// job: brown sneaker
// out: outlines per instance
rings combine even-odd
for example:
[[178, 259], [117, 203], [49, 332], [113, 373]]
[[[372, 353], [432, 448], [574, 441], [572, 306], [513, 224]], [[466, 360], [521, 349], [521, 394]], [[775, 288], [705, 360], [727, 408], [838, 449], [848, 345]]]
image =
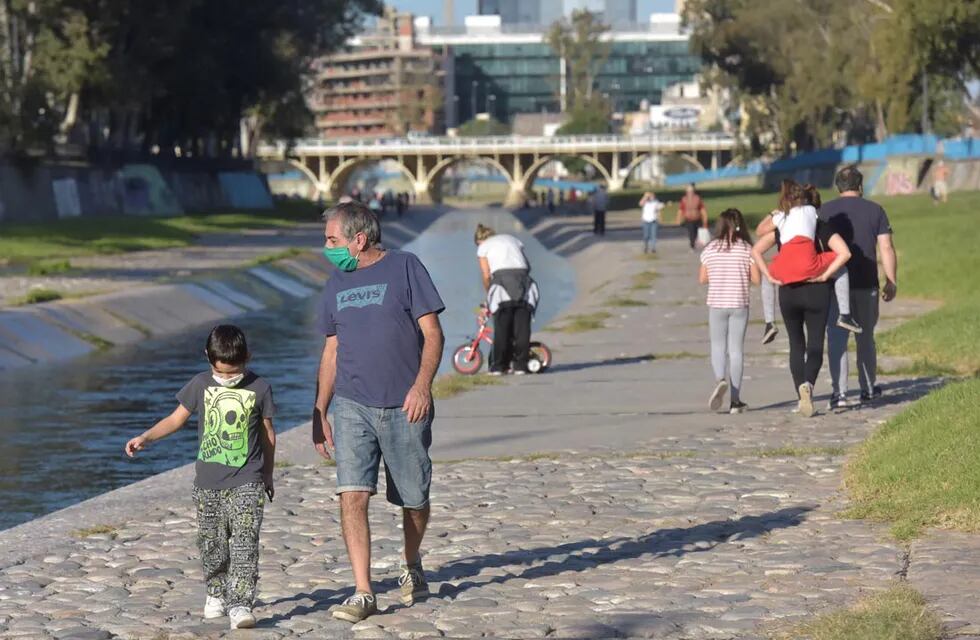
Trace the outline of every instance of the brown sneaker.
[[401, 594], [400, 598], [402, 603], [406, 606], [410, 606], [415, 603], [416, 598], [420, 600], [426, 598], [430, 593], [429, 586], [425, 579], [423, 570], [421, 564], [408, 566], [402, 565], [402, 573], [398, 580]]
[[370, 616], [378, 613], [376, 597], [374, 594], [363, 592], [358, 592], [347, 598], [342, 604], [334, 606], [331, 610], [331, 614], [333, 618], [353, 623], [359, 622]]

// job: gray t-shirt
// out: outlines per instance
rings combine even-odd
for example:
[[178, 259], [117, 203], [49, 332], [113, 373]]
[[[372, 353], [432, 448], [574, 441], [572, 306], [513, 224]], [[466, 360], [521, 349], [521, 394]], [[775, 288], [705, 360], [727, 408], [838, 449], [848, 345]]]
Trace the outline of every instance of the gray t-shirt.
[[234, 387], [224, 387], [214, 382], [211, 371], [206, 371], [197, 375], [178, 392], [176, 400], [190, 412], [198, 414], [199, 447], [196, 465], [195, 485], [203, 489], [227, 489], [262, 480], [264, 460], [260, 432], [264, 418], [272, 418], [276, 411], [271, 386], [251, 371], [246, 371], [244, 379]]
[[338, 343], [335, 395], [370, 407], [383, 408], [401, 407], [408, 391], [414, 383], [420, 367], [423, 337], [417, 322], [422, 316], [443, 311], [445, 307], [426, 269], [414, 254], [390, 249], [376, 264], [350, 272], [335, 271], [328, 280], [321, 297], [318, 330], [325, 336], [337, 335]]

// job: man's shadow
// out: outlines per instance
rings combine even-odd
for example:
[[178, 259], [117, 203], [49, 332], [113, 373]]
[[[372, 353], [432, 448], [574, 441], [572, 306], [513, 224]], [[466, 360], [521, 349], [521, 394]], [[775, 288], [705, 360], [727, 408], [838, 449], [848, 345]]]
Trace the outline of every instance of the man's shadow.
[[[817, 505], [810, 504], [790, 507], [757, 516], [744, 516], [738, 519], [708, 522], [688, 527], [661, 529], [638, 537], [592, 538], [556, 545], [513, 550], [502, 553], [477, 556], [447, 562], [438, 569], [427, 573], [430, 582], [443, 582], [436, 596], [454, 598], [470, 589], [506, 582], [513, 579], [532, 579], [554, 576], [570, 572], [579, 572], [624, 560], [643, 557], [652, 562], [657, 558], [709, 551], [724, 543], [758, 537], [776, 530], [799, 526]], [[270, 606], [293, 601], [312, 600], [314, 604], [298, 606], [287, 612], [262, 620], [261, 626], [268, 627], [280, 621], [325, 610], [352, 593], [352, 589], [339, 590], [319, 589], [266, 603]], [[466, 581], [455, 585], [448, 583], [478, 576], [484, 569], [516, 566], [508, 575], [488, 577], [486, 581]], [[397, 579], [390, 578], [377, 583], [377, 594], [397, 588]]]
[[584, 362], [561, 364], [555, 364], [548, 368], [548, 372], [571, 371], [577, 371], [600, 367], [626, 365], [647, 362], [655, 360], [656, 356], [652, 354], [638, 356], [618, 357], [601, 360]]

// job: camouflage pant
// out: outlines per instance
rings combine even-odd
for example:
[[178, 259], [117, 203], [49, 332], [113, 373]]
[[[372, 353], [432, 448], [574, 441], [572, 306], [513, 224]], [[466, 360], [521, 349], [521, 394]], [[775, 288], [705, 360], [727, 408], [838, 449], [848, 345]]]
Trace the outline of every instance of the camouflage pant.
[[242, 606], [251, 608], [254, 600], [258, 576], [259, 536], [263, 516], [264, 502], [264, 488], [262, 483], [252, 483], [229, 489], [216, 490], [194, 487], [193, 497], [197, 506], [198, 536], [197, 540], [203, 566], [208, 595], [224, 599], [227, 608]]

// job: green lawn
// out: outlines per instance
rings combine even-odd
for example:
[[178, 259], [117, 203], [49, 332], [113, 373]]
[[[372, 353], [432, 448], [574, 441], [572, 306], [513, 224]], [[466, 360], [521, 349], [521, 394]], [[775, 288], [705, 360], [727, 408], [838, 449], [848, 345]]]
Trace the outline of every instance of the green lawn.
[[905, 585], [897, 585], [888, 590], [865, 598], [849, 608], [821, 615], [787, 632], [777, 632], [776, 637], [782, 640], [940, 640], [943, 636], [942, 624], [936, 615], [928, 610], [926, 601], [921, 595]]
[[0, 258], [16, 264], [34, 265], [89, 255], [118, 253], [128, 251], [189, 246], [200, 234], [232, 231], [249, 228], [285, 227], [301, 221], [314, 221], [318, 219], [317, 207], [308, 202], [280, 202], [274, 212], [236, 212], [202, 215], [188, 215], [168, 218], [129, 216], [81, 217], [40, 224], [0, 223]]
[[891, 523], [894, 535], [900, 539], [910, 539], [927, 527], [947, 528], [980, 533], [980, 428], [980, 379], [974, 378], [952, 383], [928, 395], [885, 424], [862, 446], [847, 466], [846, 483], [854, 503], [848, 512], [849, 516]]

